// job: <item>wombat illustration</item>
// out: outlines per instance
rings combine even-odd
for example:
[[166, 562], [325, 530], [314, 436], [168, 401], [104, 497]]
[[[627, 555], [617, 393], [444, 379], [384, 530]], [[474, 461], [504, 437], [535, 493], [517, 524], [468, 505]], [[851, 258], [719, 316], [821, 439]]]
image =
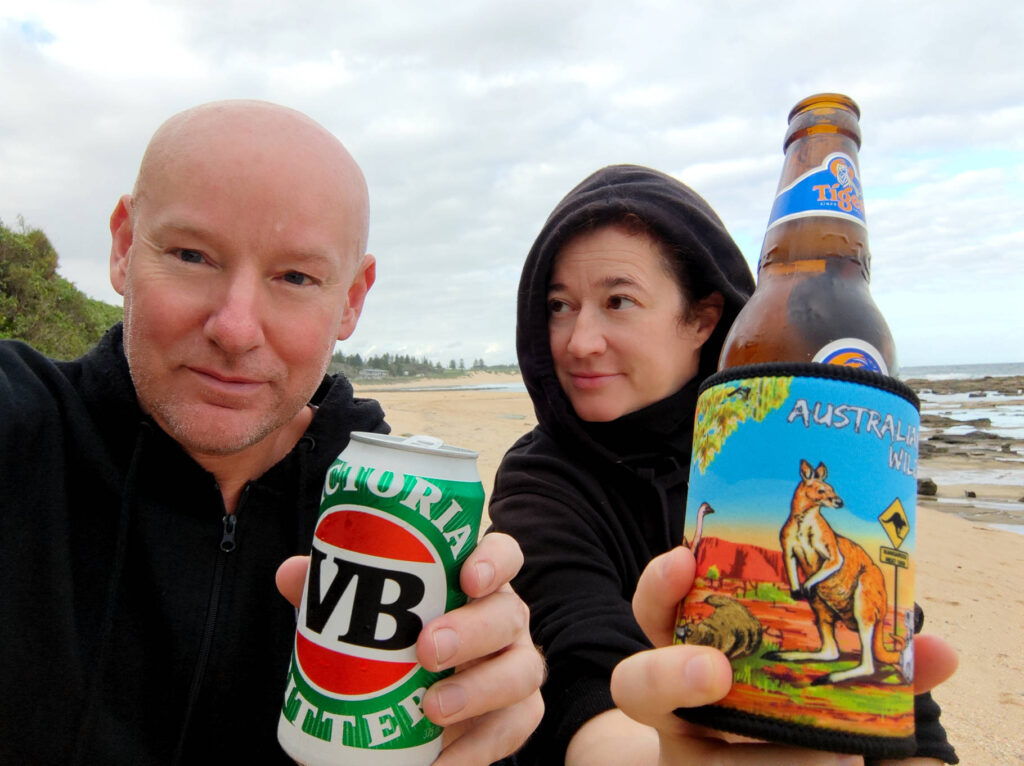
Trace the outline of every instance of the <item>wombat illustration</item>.
[[710, 646], [719, 649], [731, 659], [747, 656], [754, 653], [760, 646], [762, 638], [762, 626], [750, 611], [737, 600], [724, 595], [714, 594], [704, 599], [705, 603], [715, 607], [715, 611], [703, 621], [695, 624], [685, 623], [676, 626], [676, 635], [681, 642], [687, 644]]

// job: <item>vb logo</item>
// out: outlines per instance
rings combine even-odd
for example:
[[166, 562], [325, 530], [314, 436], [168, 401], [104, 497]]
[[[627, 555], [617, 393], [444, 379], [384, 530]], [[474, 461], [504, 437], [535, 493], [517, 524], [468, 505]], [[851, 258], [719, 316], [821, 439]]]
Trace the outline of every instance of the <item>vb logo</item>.
[[[348, 628], [345, 634], [337, 637], [339, 641], [365, 647], [383, 649], [402, 649], [414, 644], [423, 622], [411, 609], [421, 603], [425, 590], [423, 582], [414, 574], [398, 570], [382, 569], [355, 563], [335, 556], [333, 562], [338, 570], [322, 599], [321, 573], [328, 554], [313, 545], [306, 597], [306, 627], [313, 632], [321, 634], [344, 593], [352, 591], [348, 615]], [[384, 591], [389, 582], [397, 586], [397, 594], [393, 601], [384, 603]], [[394, 624], [394, 629], [385, 628], [384, 635], [380, 636], [379, 624], [386, 615]]]
[[336, 697], [360, 697], [379, 693], [400, 683], [416, 669], [415, 644], [424, 623], [444, 612], [447, 590], [444, 566], [426, 538], [412, 526], [392, 516], [364, 507], [340, 506], [321, 516], [315, 532], [305, 594], [298, 618], [295, 656], [306, 678], [321, 691]]

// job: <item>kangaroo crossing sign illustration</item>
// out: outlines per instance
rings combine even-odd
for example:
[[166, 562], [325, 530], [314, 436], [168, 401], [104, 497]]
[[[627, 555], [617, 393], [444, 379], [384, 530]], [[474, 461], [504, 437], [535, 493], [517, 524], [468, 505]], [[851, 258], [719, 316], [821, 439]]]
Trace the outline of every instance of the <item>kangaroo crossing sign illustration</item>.
[[878, 520], [887, 534], [894, 547], [899, 548], [909, 533], [910, 527], [906, 513], [898, 497], [879, 515]]
[[905, 510], [900, 500], [897, 498], [879, 515], [878, 520], [892, 543], [893, 548], [880, 546], [879, 557], [881, 562], [894, 566], [893, 611], [893, 638], [899, 636], [898, 611], [898, 591], [899, 569], [908, 568], [910, 559], [909, 553], [898, 550], [910, 532], [910, 524]]

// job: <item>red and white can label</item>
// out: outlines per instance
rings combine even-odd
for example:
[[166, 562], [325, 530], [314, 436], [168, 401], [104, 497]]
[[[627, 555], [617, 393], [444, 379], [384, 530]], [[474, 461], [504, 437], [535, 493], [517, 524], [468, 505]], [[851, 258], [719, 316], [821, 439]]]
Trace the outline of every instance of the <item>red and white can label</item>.
[[447, 586], [444, 566], [433, 547], [415, 527], [392, 515], [360, 506], [338, 506], [321, 515], [314, 536], [306, 595], [299, 613], [295, 650], [297, 663], [308, 682], [319, 692], [340, 699], [359, 699], [386, 694], [407, 680], [416, 670], [415, 643], [425, 622], [445, 610]]

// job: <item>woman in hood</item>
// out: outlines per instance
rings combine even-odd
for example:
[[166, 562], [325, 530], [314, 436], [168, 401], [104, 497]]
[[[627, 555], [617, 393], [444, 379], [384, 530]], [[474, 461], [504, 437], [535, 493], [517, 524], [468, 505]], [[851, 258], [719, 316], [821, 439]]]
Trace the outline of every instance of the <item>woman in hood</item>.
[[[523, 378], [536, 410], [538, 425], [509, 449], [497, 473], [489, 512], [495, 528], [517, 537], [527, 561], [513, 585], [530, 606], [532, 635], [548, 659], [544, 721], [519, 758], [525, 764], [656, 764], [659, 757], [659, 733], [617, 711], [610, 689], [612, 671], [620, 661], [652, 647], [634, 616], [632, 601], [647, 563], [681, 544], [694, 415], [699, 384], [715, 370], [725, 334], [755, 286], [749, 267], [719, 218], [703, 199], [674, 178], [647, 168], [620, 164], [597, 171], [572, 190], [551, 213], [527, 257], [518, 292], [517, 350]], [[840, 756], [778, 746], [748, 747], [735, 763], [841, 763]], [[695, 692], [689, 704], [705, 704], [725, 694], [732, 679], [724, 655], [716, 653], [711, 662], [729, 678], [716, 697], [702, 698]], [[933, 755], [952, 755], [935, 711], [935, 723]], [[676, 647], [688, 653], [714, 652], [703, 647]], [[685, 735], [687, 725], [675, 718], [671, 726]]]

